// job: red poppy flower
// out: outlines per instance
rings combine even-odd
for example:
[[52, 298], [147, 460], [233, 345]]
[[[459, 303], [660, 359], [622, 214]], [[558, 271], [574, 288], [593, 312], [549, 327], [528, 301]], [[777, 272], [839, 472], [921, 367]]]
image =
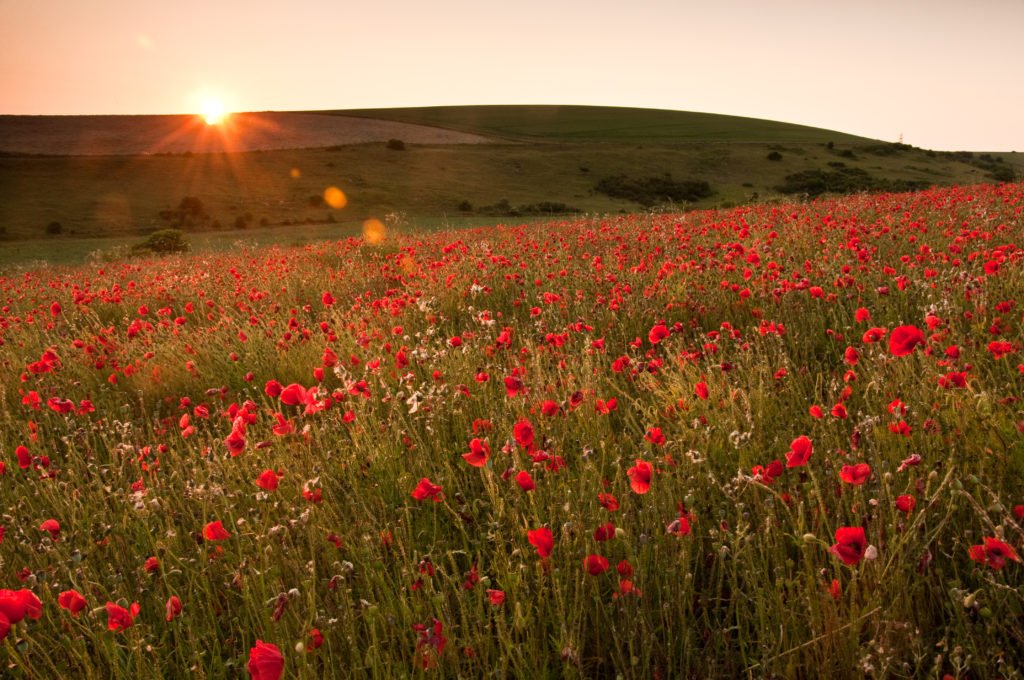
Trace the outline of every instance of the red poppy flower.
[[908, 424], [905, 421], [901, 420], [896, 423], [889, 424], [888, 428], [892, 433], [907, 437], [911, 436], [912, 430]]
[[167, 601], [165, 606], [166, 612], [166, 621], [170, 622], [182, 612], [182, 604], [178, 596], [172, 595]]
[[844, 465], [839, 474], [841, 480], [846, 483], [857, 486], [861, 485], [869, 479], [871, 475], [871, 469], [869, 464], [865, 463], [859, 463], [855, 465]]
[[18, 459], [18, 464], [21, 469], [28, 469], [32, 463], [32, 457], [27, 447], [20, 445], [15, 449], [15, 453]]
[[478, 438], [474, 438], [469, 442], [470, 452], [462, 455], [468, 464], [475, 467], [484, 467], [491, 453], [491, 450], [487, 442]]
[[854, 565], [860, 562], [864, 555], [866, 548], [866, 536], [863, 527], [840, 527], [835, 534], [836, 543], [830, 548], [830, 552], [838, 557], [847, 565]]
[[791, 441], [791, 449], [786, 455], [786, 467], [790, 468], [803, 466], [806, 465], [809, 458], [813, 451], [812, 441], [806, 435], [802, 435]]
[[669, 534], [682, 537], [690, 534], [692, 529], [689, 516], [681, 511], [679, 517], [678, 517], [666, 527], [666, 533]]
[[888, 332], [885, 328], [876, 327], [867, 329], [862, 337], [862, 341], [867, 344], [876, 343], [882, 340]]
[[1016, 352], [1013, 343], [1002, 341], [992, 341], [987, 346], [987, 350], [992, 354], [993, 358], [997, 360], [1002, 358], [1007, 355]]
[[517, 376], [508, 376], [504, 378], [504, 383], [508, 397], [512, 398], [520, 394], [525, 392], [525, 386], [521, 379]]
[[646, 494], [649, 490], [653, 472], [653, 468], [651, 464], [645, 461], [637, 459], [635, 466], [628, 469], [627, 474], [630, 480], [630, 485], [633, 491], [638, 494]]
[[596, 529], [594, 533], [594, 539], [598, 542], [604, 542], [610, 540], [615, 537], [615, 525], [611, 522], [607, 522]]
[[59, 593], [58, 597], [58, 606], [71, 612], [72, 616], [76, 616], [88, 605], [85, 599], [77, 590], [70, 590]]
[[669, 337], [670, 331], [664, 323], [659, 323], [650, 329], [648, 336], [648, 339], [651, 344], [657, 344]]
[[977, 545], [969, 547], [969, 555], [972, 560], [984, 564], [995, 570], [1000, 570], [1005, 566], [1008, 559], [1020, 563], [1021, 559], [1013, 548], [1008, 544], [993, 537], [985, 537], [983, 545]]
[[433, 667], [436, 663], [436, 658], [441, 656], [448, 640], [443, 636], [443, 626], [441, 621], [434, 619], [431, 626], [424, 624], [414, 624], [413, 629], [419, 633], [419, 638], [417, 642], [417, 650], [426, 647], [432, 647], [436, 653], [434, 659], [426, 654], [427, 650], [424, 650], [422, 660], [423, 668], [426, 669]]
[[604, 573], [609, 567], [609, 561], [604, 557], [597, 554], [591, 554], [583, 559], [584, 570], [594, 577]]
[[609, 493], [602, 493], [604, 492], [598, 494], [599, 503], [600, 503], [602, 507], [610, 512], [616, 512], [619, 508], [619, 503], [616, 497]]
[[940, 386], [946, 389], [961, 388], [965, 388], [967, 385], [967, 371], [962, 372], [951, 372], [939, 377], [938, 382]]
[[758, 481], [766, 485], [771, 485], [776, 479], [782, 475], [785, 469], [780, 461], [776, 459], [771, 462], [768, 466], [755, 465], [752, 469], [752, 476]]
[[544, 527], [527, 531], [527, 536], [529, 543], [535, 547], [540, 558], [548, 558], [553, 550], [554, 542], [551, 530], [549, 528]]
[[523, 448], [527, 450], [531, 450], [534, 442], [534, 432], [532, 424], [527, 420], [521, 419], [513, 426], [513, 434], [518, 444]]
[[534, 481], [531, 476], [527, 471], [523, 470], [516, 474], [515, 479], [516, 482], [522, 490], [528, 492], [536, 489]]
[[271, 398], [278, 398], [282, 394], [284, 387], [276, 380], [271, 380], [266, 383], [264, 388], [265, 394]]
[[823, 417], [823, 411], [820, 406], [816, 405], [812, 405], [809, 409], [809, 414], [814, 418], [819, 419]]
[[841, 585], [837, 579], [833, 579], [828, 589], [829, 593], [833, 600], [840, 600], [842, 593]]
[[418, 501], [422, 501], [428, 498], [432, 499], [436, 502], [440, 502], [442, 494], [442, 486], [432, 484], [428, 478], [422, 478], [415, 489], [411, 493], [412, 497]]
[[[40, 618], [42, 614], [42, 603], [34, 593], [28, 589], [12, 590], [0, 589], [0, 622], [5, 618], [8, 624], [15, 624], [27, 618], [35, 620]], [[0, 635], [0, 640], [4, 636]]]
[[245, 449], [246, 445], [246, 441], [244, 428], [238, 427], [234, 427], [229, 435], [225, 440], [225, 443], [232, 458], [241, 454]]
[[217, 520], [206, 524], [203, 530], [203, 535], [206, 540], [213, 541], [223, 540], [228, 538], [232, 535], [224, 528], [221, 520]]
[[39, 529], [41, 531], [45, 531], [50, 533], [52, 539], [55, 540], [58, 538], [60, 531], [60, 525], [55, 519], [47, 519], [40, 524]]
[[855, 348], [849, 345], [844, 352], [844, 360], [848, 365], [855, 366], [858, 362], [859, 358], [859, 354]]
[[545, 400], [541, 405], [541, 412], [548, 417], [552, 417], [558, 414], [561, 410], [560, 406], [555, 402], [551, 400]]
[[501, 606], [507, 597], [503, 591], [494, 589], [487, 589], [486, 593], [487, 593], [490, 604], [496, 607]]
[[644, 438], [648, 441], [656, 445], [661, 445], [665, 443], [666, 439], [660, 428], [651, 428], [646, 434]]
[[279, 395], [282, 403], [294, 406], [308, 403], [309, 399], [309, 395], [307, 389], [303, 386], [297, 383], [293, 383], [283, 388]]
[[258, 477], [255, 482], [256, 485], [267, 491], [275, 491], [278, 487], [280, 475], [269, 469], [265, 469]]
[[695, 394], [702, 400], [707, 400], [709, 396], [709, 391], [707, 386], [705, 382], [701, 381], [695, 385]]
[[251, 648], [247, 668], [252, 680], [279, 680], [283, 673], [284, 665], [284, 659], [280, 650], [276, 645], [257, 640], [255, 646]]
[[106, 605], [106, 609], [108, 616], [108, 629], [115, 632], [120, 632], [134, 625], [134, 620], [138, 615], [140, 611], [139, 603], [133, 602], [128, 610], [115, 603], [107, 601]]
[[917, 346], [925, 344], [925, 337], [922, 330], [912, 325], [894, 327], [889, 337], [889, 347], [890, 353], [897, 357], [904, 356], [912, 353]]
[[897, 497], [895, 501], [895, 505], [897, 509], [907, 515], [911, 514], [916, 506], [916, 498], [912, 495], [903, 494]]

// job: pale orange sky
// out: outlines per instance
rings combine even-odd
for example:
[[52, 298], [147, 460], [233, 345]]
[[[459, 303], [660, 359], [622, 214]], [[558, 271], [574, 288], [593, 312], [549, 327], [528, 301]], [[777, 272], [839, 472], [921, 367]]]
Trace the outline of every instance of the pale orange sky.
[[632, 106], [715, 112], [800, 123], [893, 141], [902, 133], [905, 142], [928, 149], [1024, 150], [1024, 39], [1024, 0], [860, 0], [856, 2], [701, 0], [589, 0], [493, 2], [461, 0], [352, 2], [348, 0], [174, 0], [0, 0], [0, 114], [186, 113], [198, 111], [203, 96], [219, 97], [232, 110], [302, 110], [464, 104], [582, 104]]

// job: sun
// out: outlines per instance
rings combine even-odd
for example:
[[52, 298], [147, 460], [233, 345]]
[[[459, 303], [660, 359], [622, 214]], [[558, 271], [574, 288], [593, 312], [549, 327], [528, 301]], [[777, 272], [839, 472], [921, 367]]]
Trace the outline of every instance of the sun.
[[228, 115], [228, 113], [223, 103], [216, 99], [205, 99], [201, 106], [201, 115], [207, 124], [211, 126], [217, 125], [223, 122]]

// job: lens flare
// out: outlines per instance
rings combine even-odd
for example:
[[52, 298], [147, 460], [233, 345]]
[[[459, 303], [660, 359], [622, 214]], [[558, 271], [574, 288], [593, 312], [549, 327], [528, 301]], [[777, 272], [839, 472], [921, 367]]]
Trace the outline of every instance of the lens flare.
[[292, 179], [297, 179], [301, 178], [301, 172], [297, 167], [293, 167], [290, 171], [290, 175]]
[[208, 99], [203, 102], [201, 110], [201, 115], [209, 126], [217, 125], [224, 121], [228, 114], [223, 103], [215, 99]]
[[379, 220], [371, 218], [363, 222], [362, 228], [363, 236], [366, 242], [372, 245], [378, 244], [384, 241], [386, 233], [385, 225]]
[[347, 204], [347, 197], [339, 188], [332, 186], [325, 189], [323, 196], [324, 200], [331, 208], [338, 209], [344, 208]]

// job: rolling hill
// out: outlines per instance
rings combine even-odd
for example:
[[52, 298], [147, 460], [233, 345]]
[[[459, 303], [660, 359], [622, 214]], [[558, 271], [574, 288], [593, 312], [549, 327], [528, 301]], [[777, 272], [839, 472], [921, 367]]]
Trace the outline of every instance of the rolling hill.
[[[239, 115], [217, 134], [236, 134], [230, 147], [252, 151], [201, 153], [205, 147], [177, 146], [177, 151], [143, 152], [166, 143], [168, 117], [59, 117], [60, 121], [17, 121], [23, 132], [11, 133], [12, 117], [0, 117], [0, 258], [11, 262], [28, 257], [75, 259], [98, 247], [89, 240], [101, 237], [132, 239], [167, 226], [233, 239], [301, 239], [357, 233], [361, 219], [387, 216], [392, 224], [413, 226], [520, 221], [553, 214], [633, 212], [664, 208], [719, 207], [795, 194], [807, 196], [1013, 179], [1024, 174], [1021, 154], [935, 152], [808, 127], [732, 116], [610, 107], [479, 106]], [[79, 139], [106, 139], [122, 153], [84, 154]], [[332, 208], [322, 200], [326, 188], [339, 187], [348, 199], [344, 208]], [[259, 115], [274, 123], [273, 135], [241, 122]], [[185, 217], [180, 209], [185, 198], [202, 209]], [[38, 140], [33, 154], [16, 150], [30, 138]], [[177, 117], [181, 130], [196, 125], [192, 117]], [[279, 148], [281, 144], [309, 145], [313, 148]], [[58, 122], [61, 135], [45, 135]]]

